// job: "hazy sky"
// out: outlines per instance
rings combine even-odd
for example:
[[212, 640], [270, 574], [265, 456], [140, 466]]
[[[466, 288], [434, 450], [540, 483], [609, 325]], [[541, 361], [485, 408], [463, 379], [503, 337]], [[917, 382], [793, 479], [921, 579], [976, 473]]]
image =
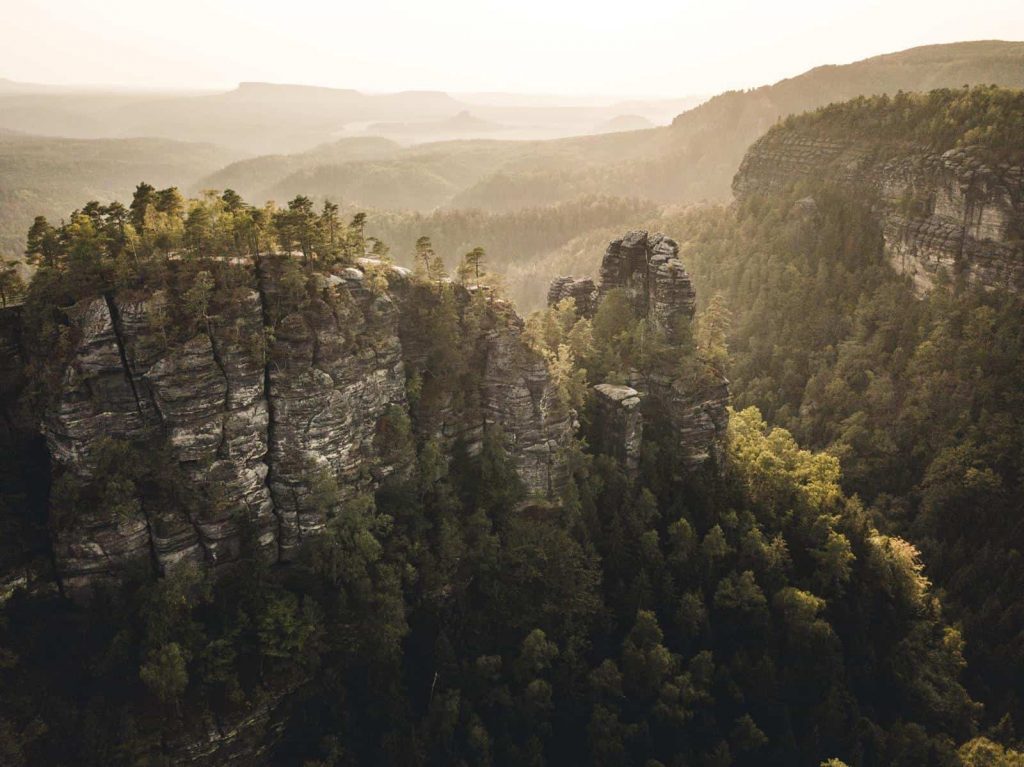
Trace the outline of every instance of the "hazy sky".
[[822, 63], [842, 63], [923, 44], [976, 39], [1024, 39], [1024, 0], [870, 0], [858, 3], [827, 0], [616, 0], [273, 0], [0, 0], [0, 77], [37, 82], [171, 87], [175, 86], [230, 87], [243, 80], [302, 83], [370, 90], [433, 89], [452, 91], [494, 90], [545, 93], [679, 96], [770, 83]]

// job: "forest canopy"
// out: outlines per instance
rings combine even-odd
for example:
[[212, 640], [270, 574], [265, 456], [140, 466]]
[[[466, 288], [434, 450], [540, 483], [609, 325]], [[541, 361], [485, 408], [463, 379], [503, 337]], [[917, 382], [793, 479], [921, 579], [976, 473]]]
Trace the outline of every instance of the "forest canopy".
[[[957, 764], [960, 751], [981, 756], [1006, 745], [977, 736], [982, 710], [962, 685], [964, 638], [944, 615], [914, 546], [882, 529], [861, 500], [846, 493], [837, 456], [808, 451], [750, 407], [732, 414], [723, 464], [687, 468], [655, 412], [636, 472], [588, 447], [596, 423], [588, 384], [642, 370], [651, 375], [727, 365], [722, 301], [711, 301], [694, 334], [653, 344], [627, 302], [611, 298], [592, 320], [578, 316], [571, 300], [531, 317], [525, 332], [561, 387], [564, 404], [581, 412], [583, 437], [571, 447], [571, 477], [554, 505], [529, 504], [497, 430], [487, 430], [477, 455], [456, 448], [446, 457], [427, 425], [443, 404], [476, 388], [482, 368], [469, 339], [489, 307], [486, 252], [476, 247], [463, 258], [459, 283], [447, 279], [428, 238], [417, 238], [416, 324], [426, 366], [441, 361], [449, 376], [409, 370], [410, 411], [387, 416], [387, 450], [411, 468], [382, 482], [376, 492], [342, 502], [332, 476], [318, 479], [315, 496], [327, 511], [327, 527], [287, 566], [268, 566], [251, 537], [226, 575], [192, 567], [155, 581], [140, 573], [82, 605], [15, 594], [0, 616], [3, 698], [0, 708], [0, 751], [7, 763], [131, 763], [183, 738], [209, 716], [226, 723], [256, 715], [284, 697], [291, 701], [272, 754], [281, 763], [709, 765], [783, 763]], [[34, 337], [59, 355], [65, 331], [60, 309], [88, 295], [166, 289], [178, 296], [164, 344], [185, 344], [245, 281], [251, 262], [277, 249], [289, 253], [287, 286], [270, 312], [307, 311], [324, 281], [370, 254], [386, 261], [388, 247], [364, 237], [362, 216], [343, 224], [329, 204], [318, 210], [302, 196], [280, 209], [253, 208], [229, 191], [186, 201], [177, 191], [141, 184], [129, 206], [88, 204], [60, 228], [38, 218], [28, 238], [27, 255], [39, 266], [25, 305]], [[139, 490], [149, 504], [216, 504], [216, 497], [181, 498], [173, 463], [128, 441], [109, 441], [100, 478], [57, 484], [56, 504], [128, 504]], [[471, 313], [452, 311], [457, 289], [474, 295]], [[60, 651], [69, 635], [76, 637], [74, 654]]]

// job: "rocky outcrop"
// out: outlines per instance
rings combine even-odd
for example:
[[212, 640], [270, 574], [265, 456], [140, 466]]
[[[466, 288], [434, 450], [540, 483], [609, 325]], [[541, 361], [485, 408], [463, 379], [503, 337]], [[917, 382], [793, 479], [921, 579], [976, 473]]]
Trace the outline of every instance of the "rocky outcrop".
[[571, 413], [559, 404], [557, 394], [544, 359], [530, 348], [523, 339], [524, 323], [509, 304], [503, 302], [492, 309], [493, 317], [479, 342], [484, 362], [481, 396], [485, 424], [501, 426], [507, 449], [528, 493], [532, 496], [547, 499], [555, 498], [567, 479], [567, 469], [562, 452], [572, 439], [573, 431]]
[[[434, 289], [415, 282], [402, 269], [389, 272], [393, 288], [385, 291], [364, 273], [372, 264], [304, 275], [289, 258], [276, 256], [238, 267], [234, 288], [217, 287], [204, 314], [184, 337], [168, 338], [169, 298], [163, 293], [113, 295], [84, 300], [67, 310], [73, 348], [60, 365], [60, 389], [42, 416], [42, 427], [56, 473], [69, 486], [100, 486], [106, 479], [110, 446], [129, 442], [146, 471], [131, 480], [160, 486], [114, 488], [135, 496], [115, 504], [61, 494], [54, 516], [54, 553], [61, 579], [69, 594], [87, 594], [97, 582], [119, 578], [130, 567], [152, 568], [165, 574], [185, 562], [203, 562], [215, 567], [237, 560], [244, 540], [251, 540], [271, 562], [290, 561], [304, 541], [321, 533], [334, 508], [374, 489], [388, 477], [409, 470], [411, 455], [398, 455], [378, 444], [383, 423], [397, 414], [408, 418], [406, 366], [424, 364], [414, 328], [421, 322], [420, 310], [433, 311]], [[474, 388], [437, 405], [424, 428], [435, 429], [448, 445], [460, 439], [472, 453], [479, 450], [486, 429], [496, 427], [531, 497], [555, 498], [566, 478], [564, 451], [573, 435], [572, 414], [560, 406], [544, 360], [523, 339], [524, 323], [508, 302], [451, 285], [460, 336], [454, 343], [473, 352]]]
[[487, 294], [486, 289], [472, 290], [456, 285], [446, 285], [443, 292], [400, 275], [392, 283], [392, 292], [401, 308], [399, 329], [403, 356], [408, 370], [433, 376], [438, 362], [432, 358], [436, 341], [425, 334], [423, 316], [451, 311], [455, 337], [469, 369], [464, 386], [458, 391], [440, 391], [441, 399], [418, 411], [421, 436], [438, 440], [447, 455], [455, 442], [460, 442], [471, 456], [479, 453], [486, 429], [499, 426], [505, 447], [529, 495], [538, 499], [555, 499], [568, 477], [563, 453], [573, 437], [573, 414], [560, 405], [546, 362], [524, 339], [525, 324], [508, 301]]
[[631, 297], [637, 316], [646, 317], [653, 326], [665, 332], [670, 341], [676, 341], [680, 322], [690, 322], [695, 311], [696, 295], [690, 279], [678, 257], [678, 243], [659, 233], [649, 235], [645, 230], [630, 231], [622, 238], [611, 242], [602, 261], [600, 291], [602, 297], [614, 289], [625, 289]]
[[282, 258], [270, 258], [249, 272], [249, 283], [211, 305], [194, 335], [180, 344], [168, 344], [158, 329], [167, 309], [161, 292], [138, 298], [107, 297], [83, 301], [68, 312], [77, 342], [64, 372], [60, 394], [44, 418], [44, 430], [57, 471], [90, 480], [106, 440], [125, 441], [147, 451], [167, 450], [188, 486], [184, 494], [203, 500], [195, 509], [141, 496], [137, 505], [114, 514], [100, 503], [74, 509], [67, 524], [57, 525], [55, 552], [62, 578], [71, 593], [87, 589], [96, 578], [115, 577], [132, 563], [149, 561], [163, 573], [186, 561], [204, 561], [215, 566], [238, 558], [244, 526], [271, 561], [287, 560], [303, 539], [322, 530], [328, 510], [320, 492], [321, 483], [335, 483], [341, 492], [325, 503], [336, 504], [375, 487], [375, 483], [395, 469], [378, 461], [373, 445], [378, 423], [388, 407], [405, 403], [404, 381], [395, 307], [387, 296], [372, 296], [359, 279], [334, 277], [300, 308], [269, 318], [266, 301], [282, 308]]
[[804, 134], [799, 129], [777, 128], [758, 140], [748, 151], [732, 184], [738, 199], [790, 187], [795, 181], [808, 180], [867, 190], [877, 198], [888, 258], [896, 270], [911, 277], [918, 291], [931, 290], [940, 271], [952, 277], [961, 273], [969, 282], [990, 289], [998, 288], [1018, 291], [1024, 288], [1024, 169], [1019, 165], [988, 166], [971, 147], [936, 153], [915, 145], [882, 146], [851, 138], [827, 139]]
[[628, 474], [635, 475], [639, 467], [640, 452], [643, 430], [643, 422], [640, 405], [641, 399], [639, 392], [631, 387], [602, 383], [594, 386], [597, 431], [594, 447], [597, 451], [612, 456], [622, 463]]
[[728, 407], [731, 402], [728, 381], [709, 372], [703, 380], [695, 381], [684, 379], [662, 380], [653, 379], [650, 383], [652, 393], [659, 401], [679, 446], [684, 463], [692, 469], [700, 467], [712, 459], [720, 463], [724, 458], [725, 437], [728, 426]]
[[592, 279], [588, 278], [576, 278], [569, 276], [561, 276], [552, 281], [547, 296], [547, 305], [552, 308], [568, 297], [574, 299], [577, 315], [584, 317], [591, 317], [596, 309], [597, 299], [597, 289]]
[[[643, 432], [643, 417], [653, 417], [667, 425], [682, 462], [691, 468], [699, 467], [710, 459], [720, 460], [723, 456], [729, 398], [728, 381], [707, 369], [696, 377], [684, 377], [670, 370], [630, 371], [630, 387], [599, 382], [594, 388], [598, 426], [594, 436], [597, 449], [619, 458], [630, 472], [636, 469]], [[663, 235], [636, 229], [609, 243], [601, 264], [598, 305], [611, 291], [622, 290], [628, 296], [635, 316], [646, 320], [650, 328], [660, 332], [667, 343], [676, 346], [680, 354], [687, 353], [682, 345], [690, 335], [688, 326], [695, 312], [696, 294], [689, 276], [679, 258], [677, 242]], [[565, 278], [559, 278], [551, 293], [561, 291]]]
[[[216, 767], [227, 764], [260, 765], [270, 763], [273, 749], [280, 739], [285, 726], [280, 705], [286, 693], [269, 693], [251, 709], [227, 718], [207, 714], [202, 722], [195, 723], [164, 744], [161, 755], [169, 764], [196, 767]], [[144, 764], [154, 754], [138, 754], [139, 761]]]

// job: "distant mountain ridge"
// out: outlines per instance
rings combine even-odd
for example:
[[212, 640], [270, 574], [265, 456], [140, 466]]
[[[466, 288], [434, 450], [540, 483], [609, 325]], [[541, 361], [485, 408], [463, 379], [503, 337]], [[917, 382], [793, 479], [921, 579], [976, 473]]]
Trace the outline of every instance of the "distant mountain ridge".
[[[586, 194], [638, 197], [665, 204], [683, 204], [707, 200], [728, 200], [731, 196], [731, 182], [747, 148], [779, 119], [857, 96], [991, 83], [1010, 88], [1024, 88], [1024, 42], [982, 41], [915, 48], [849, 64], [818, 67], [800, 75], [755, 89], [723, 93], [677, 116], [669, 127], [643, 129], [637, 120], [619, 128], [615, 114], [590, 129], [606, 133], [546, 141], [525, 142], [499, 141], [462, 146], [456, 142], [424, 144], [390, 154], [386, 176], [395, 182], [396, 206], [428, 211], [440, 205], [505, 210], [570, 200]], [[287, 172], [278, 174], [274, 164], [253, 160], [249, 170], [265, 164], [267, 176], [248, 178], [247, 192], [257, 199], [264, 190], [292, 188], [284, 179], [301, 165], [317, 194], [339, 198], [354, 204], [378, 206], [388, 196], [381, 177], [373, 185], [373, 195], [361, 195], [352, 175], [358, 169], [341, 167], [346, 161], [335, 158], [317, 165], [307, 153], [301, 163], [288, 163]], [[474, 108], [473, 117], [490, 120], [495, 112]], [[430, 170], [423, 170], [425, 157], [430, 157]], [[410, 180], [421, 177], [424, 183], [410, 185]]]
[[[860, 98], [787, 119], [774, 127], [749, 149], [732, 184], [738, 200], [784, 192], [796, 184], [810, 191], [820, 186], [853, 189], [858, 198], [870, 197], [884, 237], [886, 256], [895, 270], [912, 278], [919, 293], [930, 291], [939, 279], [951, 280], [957, 277], [985, 288], [1020, 292], [1024, 285], [1024, 249], [1020, 240], [1024, 225], [1024, 147], [1019, 143], [1024, 127], [1024, 92], [977, 86], [969, 91], [938, 89], [928, 93]], [[813, 216], [814, 198], [808, 197], [800, 202]]]
[[976, 41], [924, 46], [882, 55], [845, 65], [829, 65], [814, 68], [803, 74], [752, 90], [726, 92], [676, 117], [670, 129], [672, 149], [690, 160], [690, 179], [677, 190], [686, 199], [714, 198], [728, 199], [731, 180], [748, 146], [780, 118], [859, 96], [986, 84], [1024, 89], [1024, 42], [1002, 41]]
[[[58, 135], [65, 132], [84, 138], [153, 134], [228, 147], [215, 153], [191, 148], [180, 149], [178, 158], [155, 154], [140, 166], [133, 144], [123, 144], [132, 162], [118, 165], [114, 143], [103, 144], [109, 171], [119, 165], [117, 185], [95, 183], [98, 173], [65, 154], [73, 145], [53, 137], [53, 155], [40, 170], [32, 170], [42, 155], [20, 158], [18, 172], [0, 176], [0, 199], [7, 201], [0, 217], [0, 253], [17, 256], [30, 220], [24, 218], [30, 206], [58, 217], [71, 211], [63, 208], [87, 197], [125, 197], [142, 178], [197, 191], [202, 188], [234, 188], [250, 199], [284, 201], [300, 191], [355, 207], [424, 211], [448, 207], [511, 211], [575, 200], [590, 195], [637, 199], [672, 205], [731, 198], [731, 181], [748, 147], [780, 118], [855, 96], [992, 82], [1005, 87], [1024, 88], [1024, 42], [981, 41], [921, 47], [838, 66], [824, 66], [762, 88], [724, 93], [675, 117], [670, 126], [548, 140], [512, 141], [502, 132], [487, 133], [489, 140], [440, 141], [409, 146], [361, 133], [372, 122], [446, 121], [469, 109], [474, 118], [510, 126], [527, 126], [558, 119], [584, 133], [624, 113], [652, 119], [640, 106], [671, 108], [675, 102], [620, 102], [603, 110], [588, 106], [550, 106], [546, 99], [481, 97], [481, 105], [433, 91], [367, 95], [353, 90], [248, 82], [231, 91], [217, 94], [9, 93], [0, 82], [0, 131]], [[364, 121], [355, 133], [337, 129], [358, 119]], [[20, 150], [7, 146], [3, 162], [12, 163]], [[197, 164], [181, 158], [194, 153], [203, 159]]]
[[[591, 132], [593, 126], [624, 111], [611, 97], [601, 104], [578, 104], [570, 96], [502, 103], [485, 97], [480, 103], [440, 91], [415, 90], [386, 93], [367, 93], [349, 88], [247, 81], [226, 92], [135, 92], [114, 88], [79, 88], [0, 81], [0, 127], [34, 134], [75, 138], [124, 138], [145, 136], [219, 144], [244, 154], [300, 153], [337, 137], [374, 134], [367, 126], [380, 125], [442, 123], [421, 131], [407, 132], [406, 140], [439, 140], [479, 136], [495, 129], [489, 123], [507, 127], [501, 137], [508, 139], [572, 136]], [[630, 101], [630, 110], [665, 125], [681, 106], [695, 103], [697, 98], [659, 99]], [[454, 119], [466, 110], [483, 123], [467, 126]]]

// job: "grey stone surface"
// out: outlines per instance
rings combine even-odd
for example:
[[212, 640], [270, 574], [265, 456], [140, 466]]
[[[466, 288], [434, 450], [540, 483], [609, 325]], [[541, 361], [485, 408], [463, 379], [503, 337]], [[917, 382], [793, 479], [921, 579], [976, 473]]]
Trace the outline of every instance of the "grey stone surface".
[[[697, 381], [656, 374], [643, 375], [634, 371], [630, 376], [631, 387], [600, 383], [594, 387], [599, 417], [607, 421], [598, 430], [598, 449], [620, 458], [631, 472], [636, 469], [643, 432], [642, 403], [648, 408], [656, 408], [669, 423], [683, 462], [694, 469], [712, 458], [723, 460], [729, 398], [728, 381], [709, 373], [703, 380]], [[610, 243], [602, 259], [597, 306], [613, 290], [624, 290], [632, 302], [635, 313], [664, 334], [669, 343], [681, 341], [680, 334], [693, 319], [697, 294], [679, 256], [678, 243], [662, 234], [633, 229]], [[549, 294], [560, 293], [569, 278], [557, 278]]]
[[[356, 268], [317, 277], [314, 296], [294, 307], [282, 296], [286, 256], [263, 257], [258, 268], [244, 267], [248, 282], [215, 300], [191, 337], [173, 343], [154, 330], [167, 307], [162, 293], [85, 300], [68, 310], [74, 343], [55, 399], [41, 420], [56, 475], [69, 472], [84, 481], [92, 479], [104, 438], [129, 441], [143, 450], [164, 450], [182, 477], [184, 495], [204, 499], [201, 513], [140, 498], [137, 511], [117, 514], [94, 504], [79, 509], [55, 528], [54, 545], [58, 573], [69, 594], [87, 594], [100, 579], [115, 579], [136, 564], [167, 572], [184, 562], [200, 561], [214, 567], [238, 559], [245, 519], [269, 561], [288, 561], [303, 541], [322, 532], [331, 509], [325, 509], [318, 484], [332, 478], [339, 488], [338, 504], [375, 489], [384, 478], [409, 467], [393, 465], [376, 444], [380, 423], [392, 407], [407, 412], [405, 365], [422, 353], [402, 331], [402, 313], [411, 301], [429, 301], [430, 291], [395, 269], [387, 276], [393, 289], [375, 294]], [[545, 361], [523, 339], [524, 323], [509, 303], [489, 297], [473, 299], [469, 291], [452, 285], [462, 315], [472, 301], [486, 309], [469, 324], [464, 344], [477, 351], [479, 389], [455, 402], [440, 403], [430, 419], [448, 443], [463, 438], [471, 451], [478, 451], [485, 428], [499, 426], [511, 458], [532, 497], [555, 498], [566, 477], [564, 451], [573, 436], [572, 414], [560, 406]]]

